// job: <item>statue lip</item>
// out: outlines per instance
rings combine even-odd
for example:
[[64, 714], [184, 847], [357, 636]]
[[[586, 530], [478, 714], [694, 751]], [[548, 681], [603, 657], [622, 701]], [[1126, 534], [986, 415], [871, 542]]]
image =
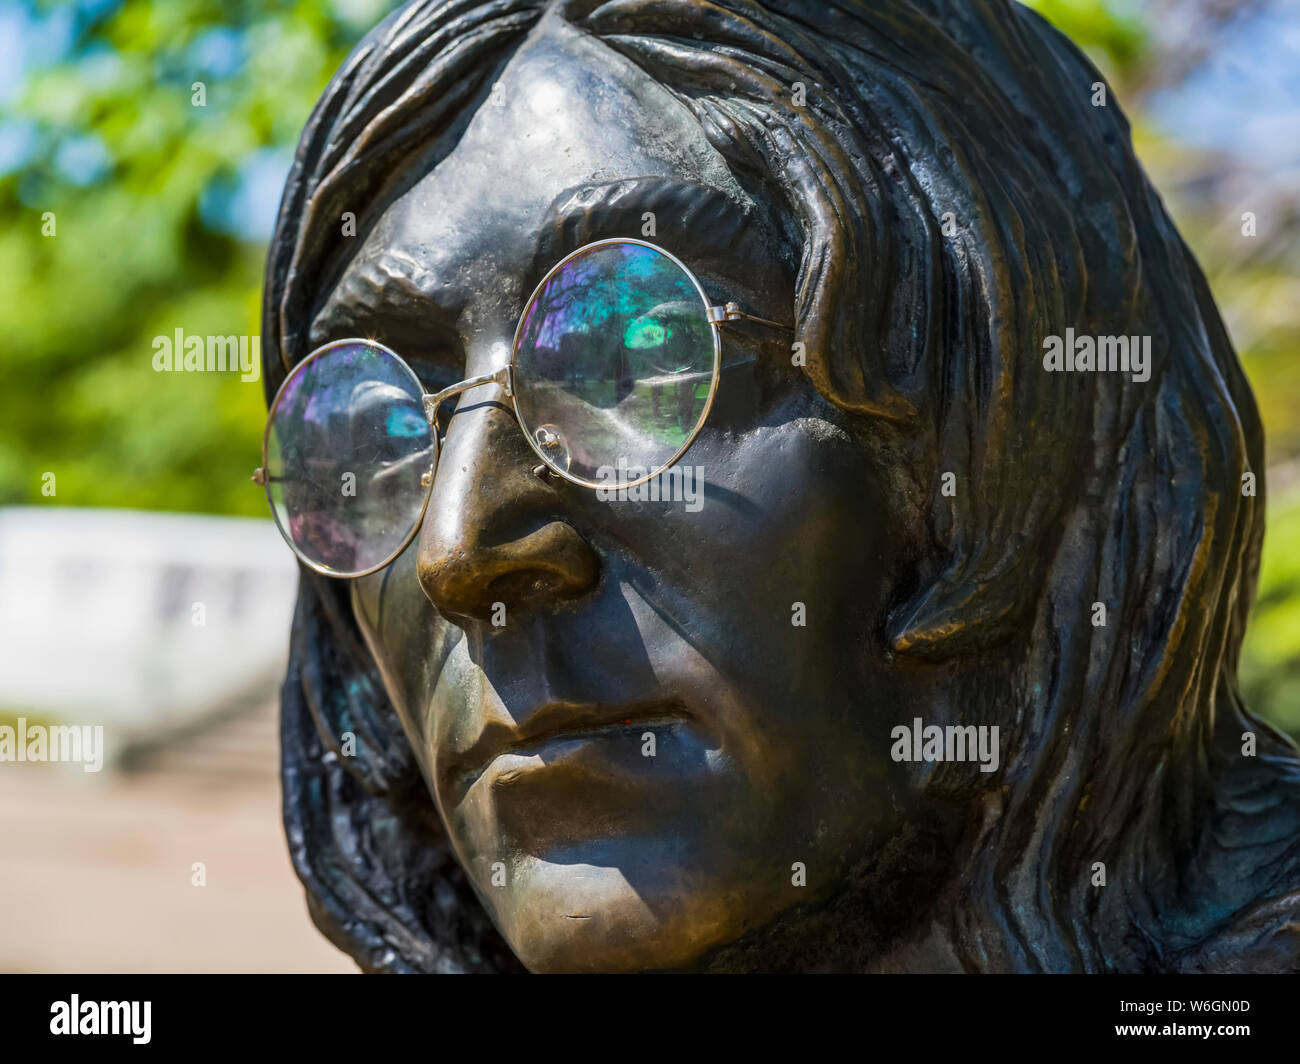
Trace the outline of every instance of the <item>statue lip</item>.
[[577, 740], [607, 732], [653, 725], [675, 724], [697, 720], [678, 698], [657, 698], [626, 703], [556, 701], [548, 703], [525, 715], [523, 724], [512, 726], [496, 722], [489, 723], [471, 745], [455, 756], [448, 766], [446, 778], [455, 785], [457, 803], [496, 758], [509, 754], [527, 754], [544, 744], [560, 740]]

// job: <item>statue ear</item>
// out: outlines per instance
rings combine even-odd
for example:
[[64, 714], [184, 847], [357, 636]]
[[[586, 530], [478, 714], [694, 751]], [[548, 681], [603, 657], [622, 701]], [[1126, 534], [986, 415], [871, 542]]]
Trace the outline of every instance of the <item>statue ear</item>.
[[[932, 507], [925, 521], [933, 553], [921, 563], [915, 590], [891, 609], [885, 632], [892, 651], [927, 660], [943, 660], [996, 648], [1028, 632], [1069, 528], [1077, 546], [1073, 563], [1079, 570], [1079, 587], [1097, 585], [1082, 570], [1096, 565], [1095, 544], [1104, 534], [1100, 517], [1074, 505], [1087, 474], [1079, 468], [1080, 452], [1069, 441], [1083, 437], [1092, 406], [1084, 401], [1062, 408], [1050, 389], [1060, 386], [1049, 374], [1023, 374], [1007, 386], [1020, 405], [1061, 411], [1051, 427], [984, 403], [959, 404], [949, 411], [942, 427], [940, 454], [933, 486]], [[973, 449], [962, 442], [971, 438], [998, 442]]]
[[403, 731], [351, 613], [345, 586], [304, 572], [293, 629], [290, 662], [282, 692], [282, 771], [285, 827], [294, 868], [305, 887], [312, 920], [329, 939], [369, 972], [416, 972], [519, 971], [523, 970], [490, 921], [454, 854]]
[[896, 653], [927, 660], [940, 660], [993, 648], [1007, 641], [1027, 623], [1025, 615], [1035, 602], [1020, 600], [1024, 584], [1041, 586], [1041, 581], [1015, 573], [972, 573], [960, 571], [960, 564], [953, 564], [931, 584], [893, 610], [889, 617], [887, 633], [890, 648]]

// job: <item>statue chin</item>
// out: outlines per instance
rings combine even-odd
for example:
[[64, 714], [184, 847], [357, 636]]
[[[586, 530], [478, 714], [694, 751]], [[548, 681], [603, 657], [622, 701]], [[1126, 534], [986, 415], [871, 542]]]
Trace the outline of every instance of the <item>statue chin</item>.
[[[370, 971], [942, 970], [1192, 970], [1227, 955], [1243, 970], [1280, 968], [1289, 909], [1250, 884], [1300, 885], [1300, 861], [1259, 844], [1299, 808], [1297, 750], [1258, 725], [1235, 695], [1235, 663], [1263, 529], [1259, 501], [1235, 488], [1264, 463], [1254, 403], [1212, 301], [1135, 159], [1118, 107], [1094, 108], [1075, 86], [1090, 69], [1071, 43], [1016, 5], [889, 5], [894, 14], [773, 4], [480, 4], [453, 22], [437, 2], [422, 0], [375, 30], [312, 115], [284, 198], [266, 285], [266, 388], [315, 347], [346, 337], [371, 337], [401, 355], [429, 393], [503, 369], [531, 292], [564, 256], [601, 239], [647, 240], [682, 262], [717, 306], [733, 303], [794, 333], [740, 320], [721, 323], [717, 389], [672, 478], [635, 491], [596, 491], [547, 473], [499, 381], [451, 400], [420, 532], [388, 567], [348, 582], [304, 574], [284, 699], [285, 826], [319, 926]], [[640, 402], [663, 422], [690, 405], [660, 384], [589, 404]], [[1234, 920], [1252, 911], [1253, 947]], [[643, 328], [625, 346], [666, 339]]]
[[680, 970], [697, 967], [701, 958], [722, 941], [734, 939], [742, 933], [729, 913], [704, 889], [687, 894], [652, 884], [650, 889], [632, 885], [619, 867], [561, 866], [540, 861], [527, 861], [516, 872], [517, 886], [498, 902], [491, 896], [484, 897], [493, 917], [514, 952], [531, 972], [548, 972]]

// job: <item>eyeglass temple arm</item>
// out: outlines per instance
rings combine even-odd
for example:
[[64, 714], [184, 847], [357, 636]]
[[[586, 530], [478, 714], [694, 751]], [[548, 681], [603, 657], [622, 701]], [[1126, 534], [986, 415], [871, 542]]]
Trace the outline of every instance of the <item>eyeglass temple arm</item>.
[[733, 301], [722, 305], [708, 307], [708, 316], [711, 323], [721, 325], [727, 324], [739, 320], [746, 320], [776, 328], [791, 333], [795, 331], [793, 327], [777, 322], [755, 316], [741, 310], [739, 305]]

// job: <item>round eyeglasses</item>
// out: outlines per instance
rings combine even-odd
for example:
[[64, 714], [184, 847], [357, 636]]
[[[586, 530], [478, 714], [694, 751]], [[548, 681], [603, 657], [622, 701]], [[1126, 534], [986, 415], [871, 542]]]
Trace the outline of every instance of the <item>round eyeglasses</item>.
[[372, 339], [345, 339], [318, 348], [294, 367], [272, 400], [263, 441], [262, 465], [252, 479], [264, 485], [277, 526], [302, 563], [324, 575], [352, 578], [378, 571], [398, 556], [416, 535], [429, 502], [439, 451], [439, 413], [442, 402], [473, 387], [501, 385], [529, 444], [543, 463], [538, 469], [588, 489], [630, 488], [661, 474], [679, 461], [702, 429], [714, 399], [722, 368], [720, 326], [742, 319], [789, 331], [789, 327], [744, 313], [736, 304], [714, 305], [691, 270], [666, 250], [641, 240], [613, 239], [590, 243], [560, 260], [537, 285], [518, 321], [509, 365], [431, 394], [397, 353]]

